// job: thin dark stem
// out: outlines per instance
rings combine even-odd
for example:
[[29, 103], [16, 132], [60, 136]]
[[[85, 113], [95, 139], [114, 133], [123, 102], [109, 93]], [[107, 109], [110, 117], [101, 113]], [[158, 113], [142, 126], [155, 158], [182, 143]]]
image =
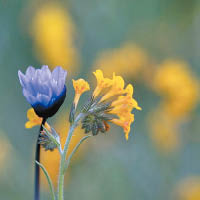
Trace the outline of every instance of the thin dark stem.
[[[40, 198], [40, 173], [39, 164], [38, 166], [35, 162], [35, 187], [34, 196], [34, 200], [39, 200]], [[40, 132], [43, 131], [43, 127], [42, 125], [44, 125], [46, 121], [46, 120], [44, 117], [41, 125], [40, 127], [40, 131], [37, 139], [36, 146], [35, 160], [38, 162], [40, 162], [40, 144], [38, 142], [40, 136]]]

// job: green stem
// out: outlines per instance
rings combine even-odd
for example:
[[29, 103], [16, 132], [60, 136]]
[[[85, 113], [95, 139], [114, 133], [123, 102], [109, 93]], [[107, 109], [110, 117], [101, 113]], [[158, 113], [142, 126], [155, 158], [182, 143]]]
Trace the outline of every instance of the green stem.
[[66, 157], [70, 141], [72, 137], [73, 133], [79, 122], [85, 115], [86, 114], [80, 113], [77, 117], [74, 122], [71, 126], [69, 130], [68, 134], [64, 147], [64, 149], [61, 155], [60, 168], [58, 180], [58, 199], [56, 200], [64, 200], [64, 181], [65, 167]]
[[64, 170], [66, 171], [68, 167], [72, 157], [73, 157], [74, 154], [82, 143], [84, 141], [88, 138], [92, 136], [93, 135], [90, 135], [83, 137], [73, 150], [71, 154], [69, 156], [65, 164], [65, 166]]
[[37, 165], [41, 166], [40, 167], [43, 171], [47, 179], [50, 189], [52, 200], [55, 200], [55, 194], [52, 182], [50, 177], [47, 171], [43, 165], [37, 161], [35, 161]]

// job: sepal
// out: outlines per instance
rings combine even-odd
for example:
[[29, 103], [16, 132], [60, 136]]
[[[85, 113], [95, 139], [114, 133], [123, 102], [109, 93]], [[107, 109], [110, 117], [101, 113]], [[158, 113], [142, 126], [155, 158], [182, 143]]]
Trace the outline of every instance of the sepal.
[[39, 141], [38, 141], [46, 151], [48, 150], [52, 151], [56, 148], [61, 149], [60, 138], [56, 131], [51, 126], [51, 131], [48, 130], [44, 127], [46, 126], [43, 126], [43, 130], [40, 134]]
[[76, 111], [75, 104], [73, 103], [71, 107], [69, 118], [69, 122], [72, 123], [74, 122], [74, 119]]

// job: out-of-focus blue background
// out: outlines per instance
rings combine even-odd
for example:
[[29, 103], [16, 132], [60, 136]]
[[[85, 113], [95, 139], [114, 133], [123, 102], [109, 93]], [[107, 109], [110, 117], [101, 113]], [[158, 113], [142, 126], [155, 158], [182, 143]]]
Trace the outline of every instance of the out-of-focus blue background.
[[[0, 0], [0, 124], [0, 200], [22, 200], [33, 198], [34, 149], [39, 127], [28, 130], [23, 127], [27, 120], [26, 113], [29, 106], [22, 94], [17, 74], [19, 69], [24, 72], [29, 65], [39, 68], [42, 64], [47, 64], [52, 68], [59, 64], [68, 70], [67, 84], [69, 89], [67, 98], [61, 110], [50, 120], [51, 124], [62, 129], [62, 124], [66, 123], [73, 94], [71, 79], [81, 77], [89, 80], [91, 87], [95, 88], [95, 83], [92, 73], [96, 68], [101, 68], [108, 74], [113, 71], [123, 76], [127, 83], [131, 82], [134, 86], [134, 96], [143, 110], [135, 112], [135, 121], [132, 127], [129, 140], [125, 140], [122, 129], [115, 126], [105, 135], [99, 135], [91, 139], [80, 148], [81, 153], [77, 154], [71, 164], [65, 187], [66, 199], [85, 199], [105, 200], [109, 199], [122, 200], [167, 200], [171, 199], [200, 200], [200, 128], [199, 124], [200, 118], [199, 96], [200, 58], [200, 1], [196, 0], [109, 0], [105, 1], [89, 0], [48, 1], [18, 0]], [[44, 162], [56, 181], [58, 160], [57, 155], [43, 152]], [[42, 199], [49, 199], [48, 187], [46, 182], [42, 180]]]

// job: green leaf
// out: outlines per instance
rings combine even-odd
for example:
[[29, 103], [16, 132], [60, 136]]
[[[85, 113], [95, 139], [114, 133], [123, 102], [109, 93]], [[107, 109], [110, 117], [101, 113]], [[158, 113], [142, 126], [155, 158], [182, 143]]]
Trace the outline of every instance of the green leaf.
[[47, 171], [43, 165], [37, 161], [35, 161], [37, 165], [39, 165], [42, 170], [44, 173], [46, 177], [50, 188], [50, 192], [51, 194], [52, 200], [55, 200], [55, 194], [52, 182], [50, 177]]
[[83, 137], [73, 150], [71, 154], [69, 156], [65, 164], [64, 172], [65, 170], [66, 172], [66, 170], [68, 167], [72, 157], [73, 157], [74, 154], [82, 143], [84, 141], [90, 137], [92, 137], [92, 135], [88, 135], [84, 137]]

